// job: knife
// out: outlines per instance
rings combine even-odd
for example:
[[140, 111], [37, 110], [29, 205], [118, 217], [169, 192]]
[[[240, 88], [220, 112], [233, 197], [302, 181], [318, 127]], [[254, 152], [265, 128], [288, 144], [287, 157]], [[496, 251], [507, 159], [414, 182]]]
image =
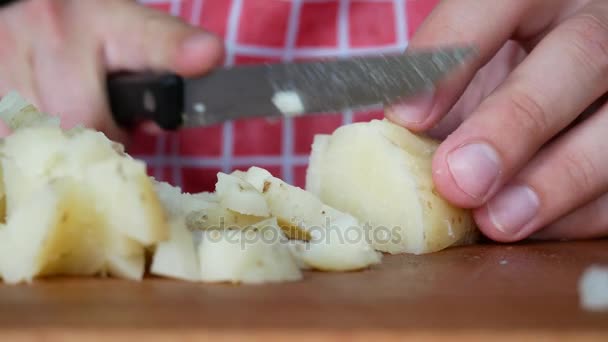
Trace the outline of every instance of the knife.
[[332, 113], [369, 107], [376, 105], [386, 105], [431, 89], [436, 83], [463, 63], [476, 52], [472, 47], [447, 47], [434, 50], [409, 52], [399, 55], [362, 57], [311, 62], [267, 64], [219, 68], [200, 78], [183, 78], [175, 74], [161, 73], [123, 73], [110, 75], [107, 85], [110, 107], [116, 122], [123, 127], [129, 128], [145, 120], [152, 120], [162, 128], [167, 130], [216, 124], [231, 120], [253, 117], [290, 116], [312, 113]]

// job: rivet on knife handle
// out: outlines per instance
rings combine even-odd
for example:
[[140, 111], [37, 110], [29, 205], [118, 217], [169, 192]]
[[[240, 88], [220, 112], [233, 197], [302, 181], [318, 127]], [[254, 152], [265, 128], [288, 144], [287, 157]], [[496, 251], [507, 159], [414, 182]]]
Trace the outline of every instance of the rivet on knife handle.
[[168, 73], [163, 74], [157, 73], [118, 73], [109, 76], [107, 82], [108, 96], [112, 114], [117, 124], [124, 128], [132, 128], [142, 121], [153, 121], [165, 130], [176, 130], [183, 124], [183, 109], [184, 87], [183, 80], [180, 76]]

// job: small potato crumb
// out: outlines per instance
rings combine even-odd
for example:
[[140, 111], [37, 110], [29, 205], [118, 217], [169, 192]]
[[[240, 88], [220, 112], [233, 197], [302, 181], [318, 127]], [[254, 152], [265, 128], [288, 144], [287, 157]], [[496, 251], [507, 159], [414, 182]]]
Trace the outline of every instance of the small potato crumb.
[[608, 311], [608, 266], [592, 265], [584, 272], [579, 282], [579, 291], [580, 303], [583, 308], [590, 311]]

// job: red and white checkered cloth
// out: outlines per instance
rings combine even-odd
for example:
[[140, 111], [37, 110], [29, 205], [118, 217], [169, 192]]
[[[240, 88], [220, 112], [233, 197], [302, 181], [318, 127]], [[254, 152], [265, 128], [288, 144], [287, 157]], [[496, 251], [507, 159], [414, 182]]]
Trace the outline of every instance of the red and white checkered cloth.
[[[403, 52], [407, 46], [408, 38], [439, 0], [141, 0], [145, 4], [183, 18], [187, 21], [217, 34], [226, 39], [226, 65], [311, 59], [326, 57]], [[236, 169], [246, 169], [252, 165], [261, 166], [290, 183], [303, 187], [311, 144], [315, 134], [329, 133], [344, 124], [383, 117], [381, 112], [346, 112], [333, 114], [280, 120], [256, 119], [232, 122], [217, 126], [185, 130], [157, 137], [138, 132], [129, 153], [148, 162], [150, 175], [182, 187], [186, 192], [213, 191], [217, 172], [230, 172]]]

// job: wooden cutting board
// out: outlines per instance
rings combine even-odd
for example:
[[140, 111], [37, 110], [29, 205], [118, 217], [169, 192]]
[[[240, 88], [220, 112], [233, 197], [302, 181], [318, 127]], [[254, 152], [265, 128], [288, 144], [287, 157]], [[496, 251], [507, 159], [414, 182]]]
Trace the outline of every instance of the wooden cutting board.
[[0, 341], [7, 341], [95, 341], [108, 338], [114, 341], [196, 340], [200, 337], [219, 337], [239, 341], [245, 336], [259, 340], [277, 339], [354, 340], [390, 339], [441, 340], [486, 341], [490, 338], [508, 341], [531, 340], [589, 340], [608, 341], [608, 313], [587, 313], [579, 307], [577, 283], [584, 269], [594, 263], [608, 264], [608, 241], [569, 243], [541, 243], [506, 246], [486, 245], [457, 248], [425, 256], [387, 256], [383, 264], [366, 271], [346, 274], [307, 273], [303, 282], [260, 286], [239, 286], [194, 284], [161, 279], [148, 279], [141, 283], [108, 279], [59, 279], [40, 281], [28, 286], [0, 286]]

